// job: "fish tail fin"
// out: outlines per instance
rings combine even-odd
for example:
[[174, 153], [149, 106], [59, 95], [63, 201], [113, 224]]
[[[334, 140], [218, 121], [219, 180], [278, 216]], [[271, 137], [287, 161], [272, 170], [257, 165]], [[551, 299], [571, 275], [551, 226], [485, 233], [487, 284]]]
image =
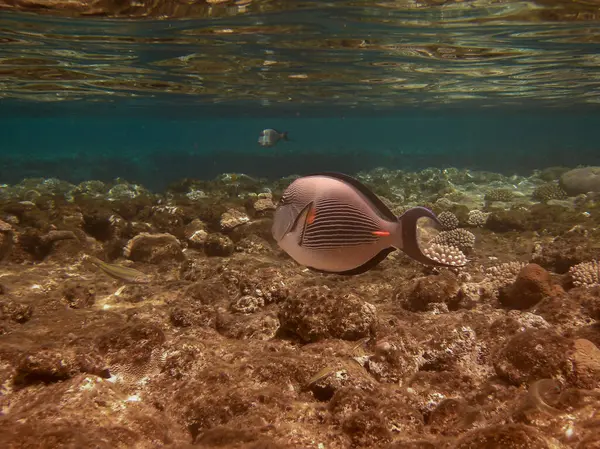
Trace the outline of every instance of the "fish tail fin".
[[281, 133], [281, 139], [286, 140], [284, 141], [289, 141], [288, 134], [288, 133], [289, 132], [285, 131]]
[[441, 226], [435, 214], [431, 211], [423, 207], [415, 207], [408, 210], [398, 218], [399, 226], [398, 232], [396, 238], [397, 244], [393, 246], [401, 250], [411, 258], [425, 265], [432, 265], [445, 266], [447, 265], [433, 260], [425, 255], [422, 251], [419, 245], [417, 223], [420, 218], [425, 217], [432, 219], [438, 226]]

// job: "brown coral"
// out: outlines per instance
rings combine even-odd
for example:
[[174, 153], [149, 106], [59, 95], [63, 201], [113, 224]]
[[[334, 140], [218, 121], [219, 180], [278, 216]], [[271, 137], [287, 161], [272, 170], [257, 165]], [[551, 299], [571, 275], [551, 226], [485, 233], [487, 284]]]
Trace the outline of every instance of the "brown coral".
[[580, 388], [589, 389], [597, 388], [600, 382], [600, 349], [593, 343], [586, 339], [578, 339], [573, 342], [572, 348], [569, 354], [569, 359], [572, 360], [574, 369], [570, 377], [571, 383]]
[[540, 201], [545, 203], [546, 202], [553, 199], [566, 199], [567, 195], [565, 191], [561, 188], [559, 184], [555, 183], [548, 183], [540, 186], [535, 189], [532, 194], [533, 199]]
[[467, 223], [472, 226], [481, 227], [485, 225], [490, 214], [479, 210], [471, 210], [468, 214]]
[[486, 276], [497, 288], [504, 287], [514, 282], [520, 272], [526, 264], [521, 262], [513, 261], [490, 267], [486, 270]]
[[447, 211], [443, 211], [438, 215], [438, 219], [440, 222], [444, 230], [449, 231], [456, 229], [459, 225], [459, 220], [454, 213]]
[[514, 192], [508, 189], [493, 189], [485, 195], [484, 200], [488, 202], [493, 202], [498, 201], [503, 202], [507, 202], [511, 201], [514, 197]]
[[590, 262], [583, 262], [575, 265], [570, 268], [569, 271], [574, 286], [579, 287], [584, 287], [588, 288], [600, 285], [600, 265], [598, 261], [595, 260]]
[[475, 242], [475, 235], [466, 229], [452, 229], [454, 230], [440, 232], [432, 241], [433, 244], [445, 245], [457, 248], [464, 253], [471, 251], [473, 249]]
[[436, 243], [435, 243], [424, 249], [423, 252], [426, 256], [435, 261], [458, 267], [466, 265], [467, 259], [465, 255], [457, 248], [452, 246]]

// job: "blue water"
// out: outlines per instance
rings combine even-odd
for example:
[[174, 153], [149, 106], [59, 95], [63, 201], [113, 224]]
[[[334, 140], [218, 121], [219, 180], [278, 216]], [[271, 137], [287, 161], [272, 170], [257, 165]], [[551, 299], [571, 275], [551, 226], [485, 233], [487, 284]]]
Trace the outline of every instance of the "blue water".
[[[379, 167], [413, 169], [450, 166], [523, 174], [552, 165], [600, 165], [598, 135], [600, 124], [600, 34], [593, 14], [574, 20], [572, 10], [529, 8], [526, 3], [430, 5], [417, 8], [381, 3], [267, 4], [262, 11], [259, 7], [166, 11], [174, 16], [144, 20], [77, 17], [0, 11], [0, 136], [0, 183], [15, 183], [26, 177], [56, 177], [76, 183], [88, 179], [109, 180], [119, 176], [158, 191], [181, 177], [210, 178], [226, 171], [273, 178], [322, 170], [353, 172]], [[258, 134], [264, 127], [288, 131], [291, 139], [267, 150], [257, 145]], [[564, 8], [588, 8], [584, 5], [564, 4]]]
[[[570, 114], [542, 117], [531, 114], [484, 114], [462, 111], [452, 116], [425, 114], [417, 116], [298, 118], [263, 117], [256, 119], [213, 119], [205, 117], [178, 119], [143, 117], [113, 119], [108, 117], [86, 118], [16, 118], [3, 120], [3, 162], [0, 176], [3, 182], [14, 183], [24, 177], [56, 177], [74, 182], [90, 179], [108, 180], [120, 177], [160, 190], [168, 183], [183, 177], [208, 179], [225, 172], [242, 172], [253, 176], [276, 177], [321, 170], [337, 170], [352, 173], [377, 167], [412, 169], [453, 166], [507, 173], [526, 174], [534, 169], [553, 165], [600, 164], [597, 134], [600, 124], [597, 116]], [[256, 143], [259, 131], [266, 126], [288, 131], [291, 139], [267, 150]]]

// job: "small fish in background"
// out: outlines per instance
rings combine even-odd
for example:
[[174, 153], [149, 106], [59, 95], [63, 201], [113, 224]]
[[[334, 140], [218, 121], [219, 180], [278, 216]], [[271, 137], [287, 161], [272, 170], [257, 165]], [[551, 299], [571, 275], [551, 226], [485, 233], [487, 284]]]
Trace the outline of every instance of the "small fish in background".
[[132, 268], [123, 266], [116, 264], [111, 264], [103, 261], [93, 256], [88, 255], [84, 255], [83, 261], [88, 261], [100, 268], [107, 274], [115, 279], [124, 281], [127, 283], [133, 283], [137, 284], [148, 283], [151, 281], [151, 277], [148, 275]]
[[281, 140], [288, 141], [288, 132], [280, 132], [273, 129], [266, 129], [261, 132], [258, 141], [259, 144], [264, 147], [271, 147], [277, 144]]
[[301, 265], [323, 272], [350, 275], [363, 273], [375, 267], [393, 251], [398, 248], [415, 260], [426, 265], [443, 266], [460, 266], [462, 261], [438, 262], [426, 256], [419, 247], [417, 223], [421, 217], [430, 218], [438, 227], [442, 227], [434, 213], [424, 207], [415, 207], [408, 210], [400, 217], [396, 217], [376, 195], [356, 179], [340, 173], [321, 173], [296, 179], [284, 192], [275, 212], [271, 233], [279, 246]]

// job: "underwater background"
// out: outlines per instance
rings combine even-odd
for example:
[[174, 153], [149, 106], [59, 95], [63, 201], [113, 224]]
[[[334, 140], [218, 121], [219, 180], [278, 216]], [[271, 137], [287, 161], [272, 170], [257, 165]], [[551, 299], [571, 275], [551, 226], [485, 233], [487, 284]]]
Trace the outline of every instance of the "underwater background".
[[[600, 0], [0, 0], [0, 449], [361, 449], [599, 449], [600, 437]], [[270, 127], [290, 136], [270, 147], [259, 146], [259, 134]], [[326, 170], [340, 173], [295, 181], [301, 175]]]

